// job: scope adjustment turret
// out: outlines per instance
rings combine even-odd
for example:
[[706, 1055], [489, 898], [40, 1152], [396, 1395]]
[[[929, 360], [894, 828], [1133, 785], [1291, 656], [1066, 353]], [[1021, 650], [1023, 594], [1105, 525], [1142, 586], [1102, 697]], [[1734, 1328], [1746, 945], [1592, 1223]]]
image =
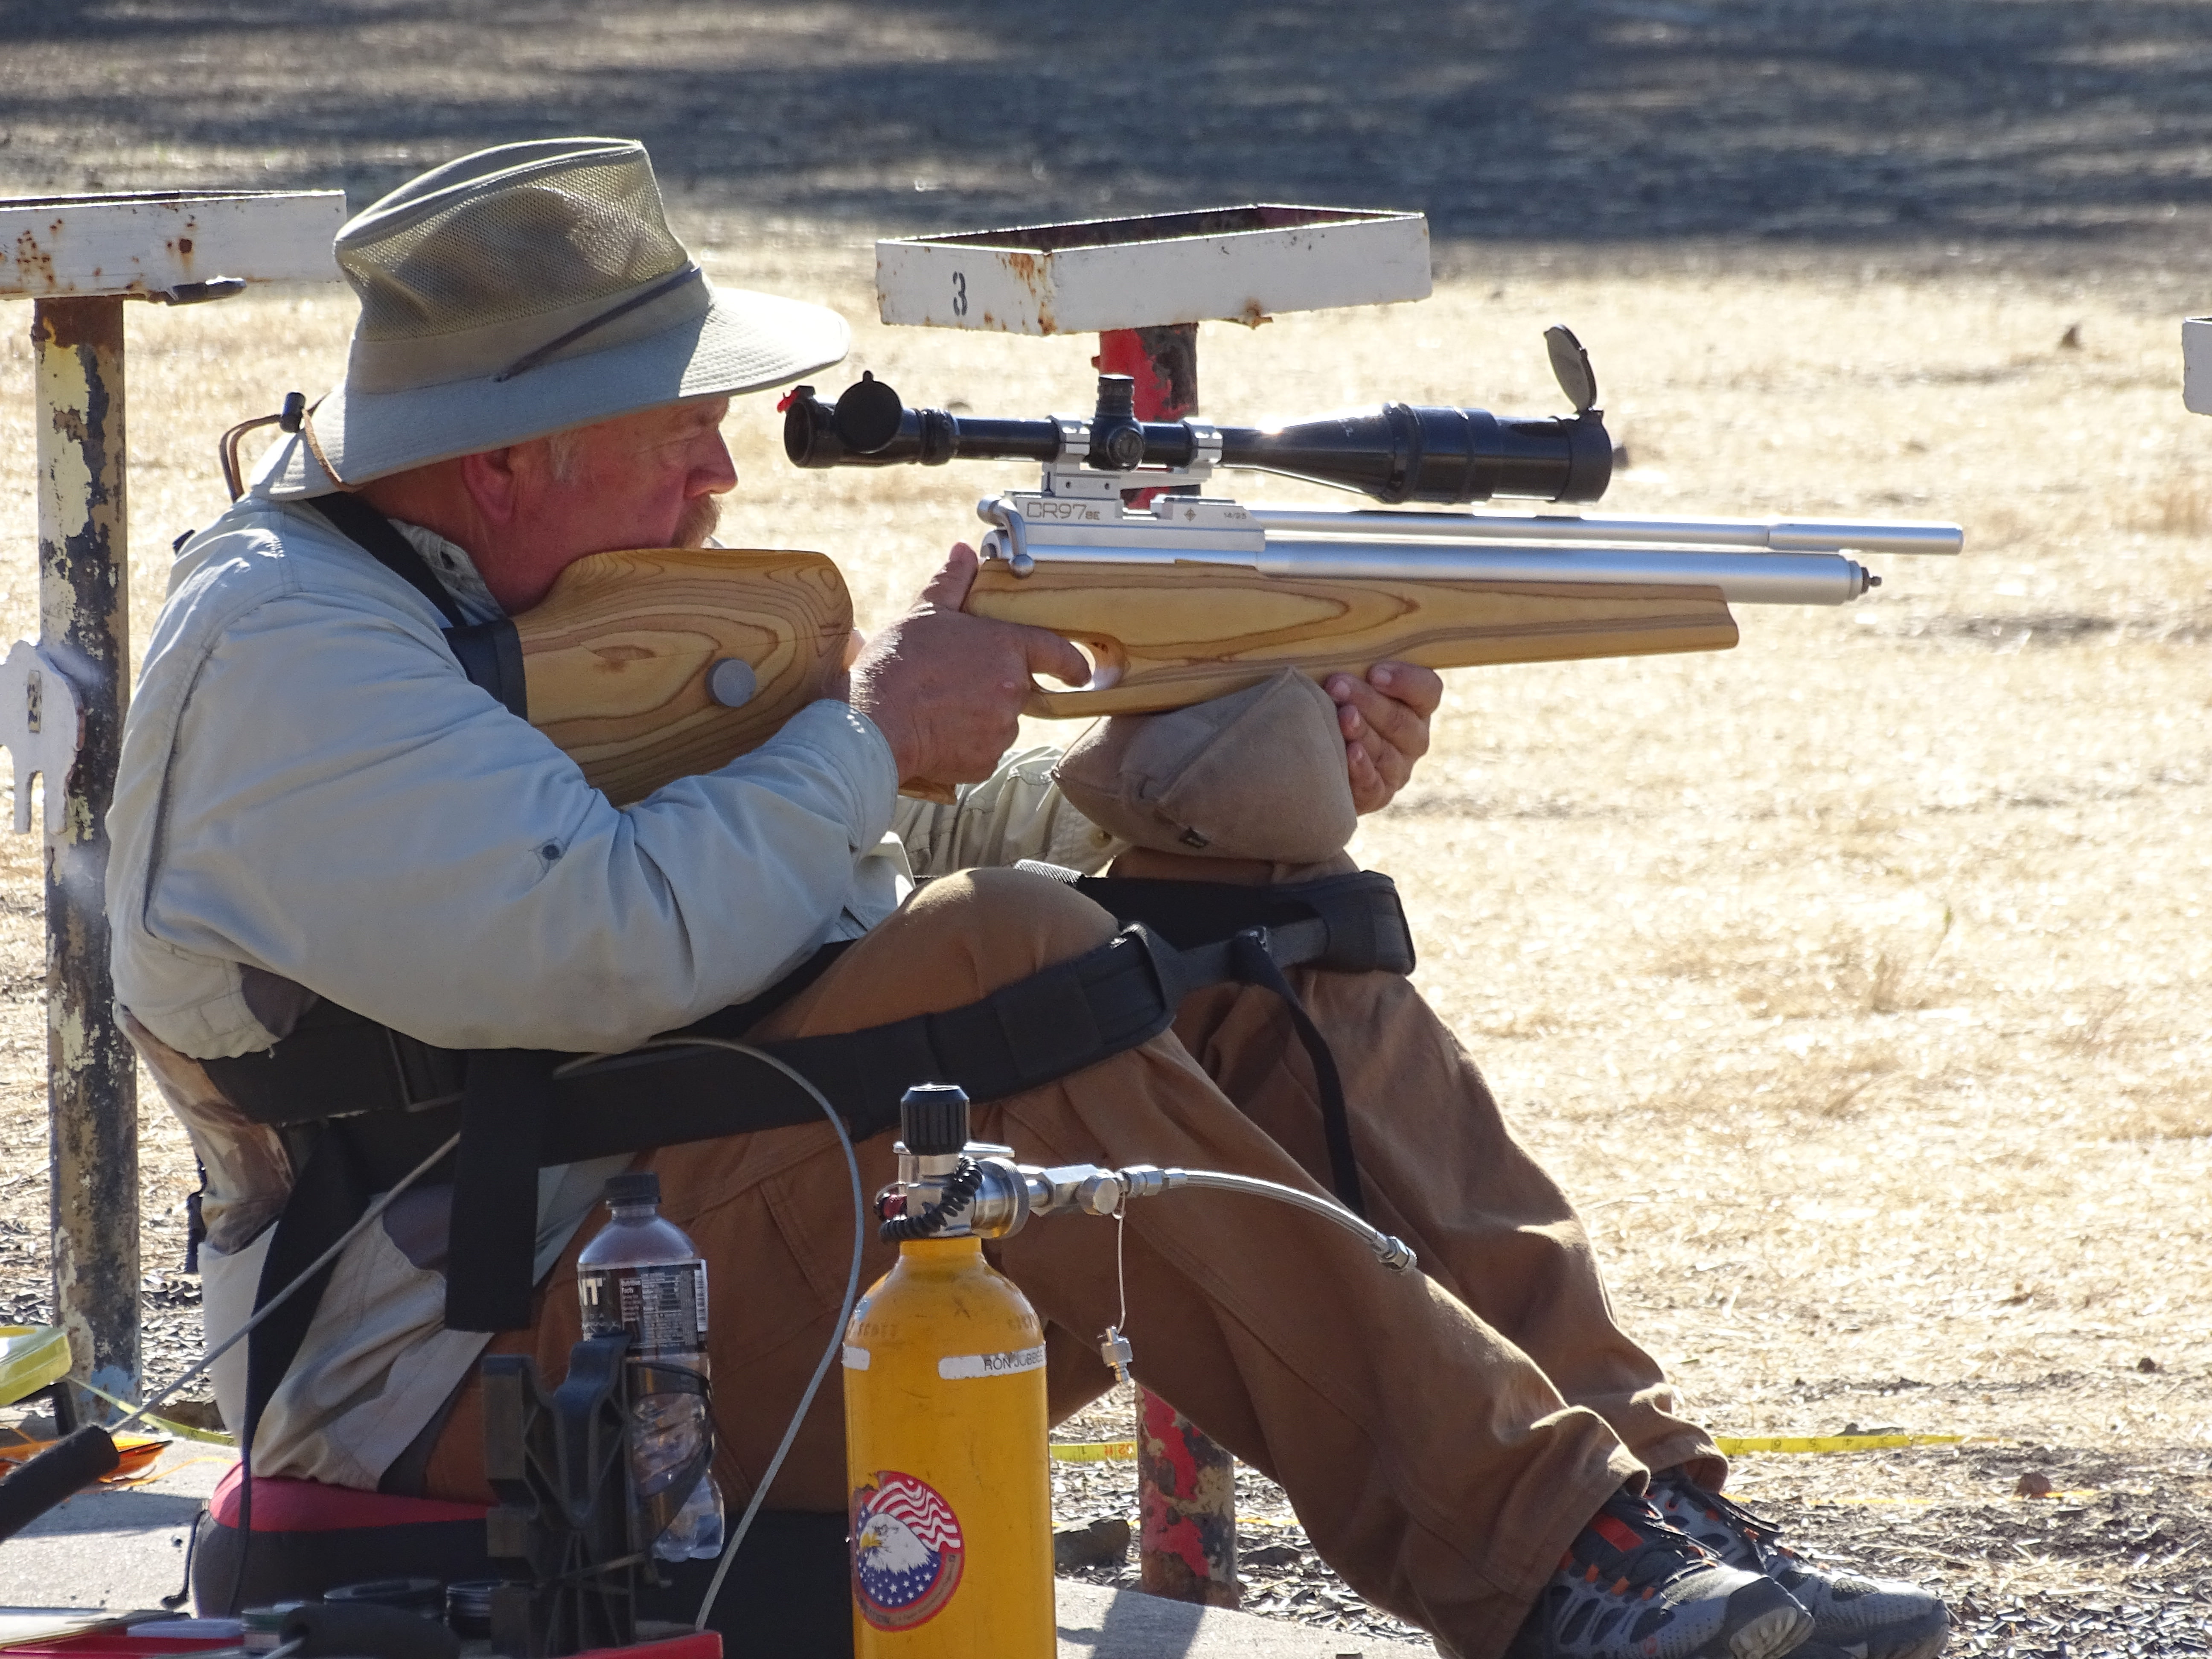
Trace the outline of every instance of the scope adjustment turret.
[[1136, 470], [1146, 461], [1146, 432], [1134, 415], [1133, 380], [1131, 376], [1102, 374], [1097, 380], [1097, 393], [1086, 461], [1091, 466], [1106, 471], [1125, 471]]

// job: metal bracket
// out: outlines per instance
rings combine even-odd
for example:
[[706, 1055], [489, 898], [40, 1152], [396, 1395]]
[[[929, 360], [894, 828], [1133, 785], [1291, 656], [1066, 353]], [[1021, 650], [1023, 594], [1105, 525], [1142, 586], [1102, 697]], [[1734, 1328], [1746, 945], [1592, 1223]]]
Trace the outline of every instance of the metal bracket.
[[27, 641], [17, 641], [0, 665], [0, 744], [9, 750], [14, 767], [14, 830], [20, 835], [31, 830], [33, 776], [44, 776], [49, 808], [45, 823], [46, 839], [52, 843], [58, 829], [54, 814], [82, 742], [82, 714], [73, 684], [45, 652]]

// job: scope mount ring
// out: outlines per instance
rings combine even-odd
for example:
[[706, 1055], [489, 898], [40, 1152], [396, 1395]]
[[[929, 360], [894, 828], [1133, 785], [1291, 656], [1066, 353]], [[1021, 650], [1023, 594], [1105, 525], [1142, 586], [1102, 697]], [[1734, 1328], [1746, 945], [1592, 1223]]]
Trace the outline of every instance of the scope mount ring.
[[1224, 446], [1223, 436], [1218, 428], [1208, 423], [1186, 420], [1183, 423], [1191, 433], [1194, 445], [1191, 461], [1179, 471], [1182, 477], [1192, 483], [1202, 482], [1219, 465]]
[[[1005, 560], [1017, 577], [1026, 577], [1034, 570], [1036, 561], [1028, 550], [1025, 518], [1007, 496], [1002, 495], [978, 501], [977, 512], [980, 519], [994, 526], [1005, 546]], [[986, 555], [992, 553], [991, 538], [986, 537]]]

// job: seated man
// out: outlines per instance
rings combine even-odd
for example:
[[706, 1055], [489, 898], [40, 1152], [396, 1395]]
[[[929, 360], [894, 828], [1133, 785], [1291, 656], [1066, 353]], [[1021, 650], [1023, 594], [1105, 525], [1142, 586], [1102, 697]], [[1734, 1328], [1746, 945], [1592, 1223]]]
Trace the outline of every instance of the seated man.
[[[1080, 813], [1037, 754], [1003, 761], [1032, 672], [1081, 678], [1083, 659], [1057, 636], [963, 615], [974, 556], [957, 547], [913, 609], [860, 650], [842, 697], [810, 705], [757, 751], [617, 811], [552, 743], [467, 678], [441, 628], [528, 611], [571, 562], [600, 550], [703, 542], [736, 474], [718, 430], [730, 395], [784, 384], [843, 355], [844, 325], [817, 307], [709, 288], [669, 231], [641, 147], [581, 138], [511, 146], [463, 159], [404, 186], [344, 227], [337, 254], [362, 305], [343, 381], [264, 462], [250, 494], [183, 548], [131, 709], [112, 821], [115, 981], [127, 1026], [206, 1165], [204, 1294], [211, 1341], [244, 1322], [306, 1141], [250, 1120], [216, 1079], [331, 1005], [444, 1050], [617, 1052], [768, 992], [834, 940], [853, 943], [749, 1027], [761, 1039], [821, 1036], [961, 1006], [1111, 938], [1113, 919], [1067, 886], [1000, 866], [1029, 856], [1095, 870], [1126, 843]], [[1423, 1273], [1385, 1275], [1358, 1242], [1282, 1207], [1184, 1200], [1137, 1207], [1127, 1218], [1127, 1300], [1142, 1379], [1290, 1492], [1319, 1550], [1358, 1591], [1472, 1659], [1504, 1652], [1774, 1658], [1808, 1639], [1870, 1659], [1933, 1655], [1947, 1626], [1936, 1597], [1809, 1568], [1717, 1494], [1727, 1467], [1705, 1431], [1678, 1417], [1660, 1368], [1614, 1326], [1584, 1232], [1559, 1191], [1510, 1139], [1475, 1068], [1401, 975], [1298, 969], [1293, 976], [1343, 1070], [1368, 1212], [1419, 1250]], [[483, 1492], [475, 1363], [489, 1345], [559, 1369], [579, 1328], [573, 1278], [583, 1220], [620, 1156], [539, 1172], [532, 1318], [496, 1337], [445, 1324], [451, 1184], [414, 1190], [347, 1249], [258, 1422], [257, 1472], [462, 1498]], [[769, 1129], [651, 1154], [671, 1216], [716, 1266], [717, 1474], [733, 1498], [750, 1491], [838, 1312], [851, 1223], [842, 1156], [828, 1125]], [[1189, 997], [1172, 1032], [979, 1109], [976, 1133], [1048, 1162], [1184, 1164], [1310, 1185], [1329, 1168], [1311, 1070], [1273, 994], [1227, 985]], [[1108, 1385], [1092, 1345], [1116, 1310], [1114, 1253], [1087, 1227], [1042, 1224], [1006, 1243], [1003, 1262], [1048, 1322], [1052, 1408], [1065, 1416]], [[1423, 750], [1441, 684], [1426, 671], [1389, 665], [1330, 687], [1340, 721], [1315, 799], [1380, 807]], [[847, 1503], [838, 1400], [824, 1391], [775, 1485], [777, 1507], [839, 1513]], [[1204, 873], [1262, 882], [1301, 874], [1265, 836]], [[1114, 811], [1114, 766], [1136, 763], [1112, 743], [1090, 755], [1092, 810], [1141, 840], [1145, 825]], [[951, 807], [898, 801], [901, 780], [980, 781]], [[1123, 860], [1139, 874], [1178, 873], [1176, 836]], [[217, 1386], [234, 1426], [247, 1388], [234, 1357]], [[866, 1181], [890, 1178], [888, 1136], [861, 1142]]]

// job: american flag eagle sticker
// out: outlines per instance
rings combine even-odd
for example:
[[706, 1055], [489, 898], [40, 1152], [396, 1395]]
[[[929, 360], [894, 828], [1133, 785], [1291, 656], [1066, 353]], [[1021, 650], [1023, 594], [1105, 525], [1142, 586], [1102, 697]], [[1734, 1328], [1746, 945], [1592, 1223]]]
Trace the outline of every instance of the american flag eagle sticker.
[[941, 1494], [920, 1479], [897, 1471], [880, 1471], [854, 1492], [851, 1506], [851, 1545], [856, 1604], [869, 1625], [884, 1631], [902, 1631], [924, 1624], [945, 1606], [958, 1586], [964, 1560], [964, 1547], [957, 1516]]

